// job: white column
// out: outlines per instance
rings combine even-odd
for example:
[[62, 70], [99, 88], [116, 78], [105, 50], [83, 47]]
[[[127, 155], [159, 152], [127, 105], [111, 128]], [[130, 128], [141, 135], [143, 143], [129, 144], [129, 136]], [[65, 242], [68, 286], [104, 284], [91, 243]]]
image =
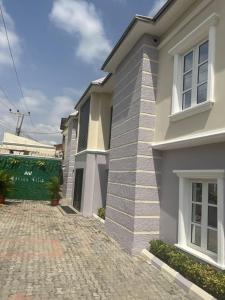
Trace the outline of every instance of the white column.
[[180, 81], [179, 77], [180, 63], [180, 58], [179, 54], [175, 54], [174, 57], [174, 64], [173, 83], [172, 100], [172, 111], [171, 113], [173, 114], [179, 111], [180, 111], [179, 91], [179, 85]]
[[214, 94], [214, 86], [215, 82], [214, 78], [215, 68], [215, 57], [216, 31], [216, 27], [215, 25], [211, 25], [209, 29], [209, 44], [208, 63], [208, 92], [207, 90], [208, 100], [211, 101], [215, 101]]
[[224, 178], [219, 178], [217, 179], [218, 193], [218, 264], [222, 266], [223, 267], [225, 267], [225, 245], [224, 226]]
[[185, 178], [180, 177], [179, 180], [179, 203], [178, 222], [178, 244], [183, 246], [186, 245], [186, 232], [185, 227], [186, 229], [185, 222], [186, 224], [185, 219], [184, 213], [185, 209], [185, 198], [184, 198], [186, 187], [185, 189], [186, 183], [186, 182]]

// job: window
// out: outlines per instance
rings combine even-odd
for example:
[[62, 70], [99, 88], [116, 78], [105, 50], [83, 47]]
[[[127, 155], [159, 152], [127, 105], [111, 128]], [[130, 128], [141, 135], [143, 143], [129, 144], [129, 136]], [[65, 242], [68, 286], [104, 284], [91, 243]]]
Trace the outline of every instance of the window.
[[83, 104], [83, 105], [80, 110], [80, 114], [79, 129], [78, 148], [78, 152], [85, 150], [86, 150], [87, 146], [88, 138], [89, 117], [90, 111], [90, 99]]
[[201, 182], [192, 182], [191, 213], [190, 223], [189, 227], [190, 231], [190, 246], [199, 247], [201, 251], [206, 253], [213, 254], [217, 254], [217, 224], [218, 220], [217, 215], [217, 182]]
[[207, 41], [197, 46], [192, 50], [188, 53], [182, 57], [183, 68], [182, 73], [183, 71], [182, 77], [183, 81], [182, 88], [182, 96], [181, 94], [182, 102], [182, 110], [186, 109], [197, 104], [207, 101], [207, 93], [208, 71], [208, 41]]
[[190, 170], [182, 171], [173, 171], [179, 176], [179, 205], [178, 228], [178, 247], [220, 268], [225, 269], [225, 247], [224, 224], [224, 170]]
[[215, 54], [216, 27], [219, 17], [214, 13], [207, 18], [191, 32], [177, 43], [174, 47], [169, 50], [169, 54], [173, 56], [174, 62], [173, 82], [172, 101], [172, 108], [170, 117], [171, 121], [175, 121], [203, 112], [212, 108], [214, 101], [214, 76]]

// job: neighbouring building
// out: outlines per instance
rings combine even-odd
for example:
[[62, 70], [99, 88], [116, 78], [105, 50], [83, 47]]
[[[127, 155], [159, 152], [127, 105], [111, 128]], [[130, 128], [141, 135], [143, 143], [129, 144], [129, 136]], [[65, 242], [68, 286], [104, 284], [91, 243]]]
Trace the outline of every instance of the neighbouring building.
[[55, 157], [56, 151], [55, 147], [50, 145], [44, 144], [28, 138], [19, 136], [6, 132], [5, 131], [3, 138], [2, 144], [0, 146], [0, 153], [3, 154], [10, 154], [23, 155], [36, 156], [51, 157]]
[[64, 153], [63, 150], [63, 145], [61, 142], [60, 144], [56, 144], [54, 145], [56, 152], [56, 157], [61, 158], [62, 158]]
[[[153, 18], [138, 16], [134, 18], [104, 63], [102, 70], [110, 74], [102, 82], [92, 83], [82, 97], [76, 107], [79, 111], [79, 125], [78, 146], [75, 162], [76, 175], [75, 180], [75, 204], [86, 216], [95, 210], [93, 205], [104, 206], [105, 197], [98, 197], [100, 185], [95, 179], [100, 177], [97, 173], [102, 165], [104, 171], [108, 170], [108, 183], [106, 203], [106, 220], [105, 225], [108, 233], [119, 242], [125, 250], [135, 255], [146, 247], [151, 239], [160, 239], [173, 244], [187, 252], [217, 267], [225, 269], [225, 235], [224, 231], [225, 221], [225, 193], [224, 189], [225, 179], [225, 99], [225, 58], [225, 4], [224, 0], [168, 0]], [[101, 114], [102, 108], [101, 104], [109, 103], [106, 113]], [[110, 135], [110, 152], [106, 143]], [[112, 125], [110, 124], [112, 107], [113, 109]], [[107, 138], [103, 139], [105, 127]], [[100, 204], [95, 199], [101, 199]]]
[[77, 138], [78, 116], [78, 111], [75, 111], [69, 115], [68, 118], [62, 118], [61, 120], [61, 124], [60, 129], [62, 130], [63, 140], [62, 144], [63, 170], [63, 188], [62, 192], [64, 197], [64, 201], [62, 201], [66, 204], [72, 204], [73, 200], [74, 179], [75, 157], [76, 152], [77, 148]]
[[97, 213], [98, 208], [105, 207], [106, 203], [106, 199], [108, 175], [108, 166], [110, 142], [112, 107], [112, 102], [113, 80], [112, 76], [109, 75], [104, 78], [92, 82], [82, 96], [76, 105], [75, 109], [79, 111], [78, 131], [78, 136], [77, 149], [75, 157], [75, 173], [73, 206], [85, 216], [92, 216], [93, 213]]

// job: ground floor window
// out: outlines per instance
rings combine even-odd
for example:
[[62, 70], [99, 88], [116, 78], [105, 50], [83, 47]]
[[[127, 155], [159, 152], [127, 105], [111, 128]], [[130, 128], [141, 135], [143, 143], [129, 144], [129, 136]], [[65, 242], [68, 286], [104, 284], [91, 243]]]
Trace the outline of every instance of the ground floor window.
[[189, 236], [191, 245], [199, 247], [203, 252], [208, 252], [217, 253], [217, 224], [218, 220], [217, 213], [217, 183], [215, 182], [206, 181], [206, 182], [200, 180], [192, 182], [191, 187], [192, 190], [191, 195], [191, 202], [190, 200], [191, 208], [190, 229], [190, 234]]
[[179, 205], [178, 228], [178, 246], [205, 260], [210, 262], [222, 268], [225, 268], [224, 217], [224, 170], [188, 170], [184, 171], [178, 170], [173, 172], [179, 176]]

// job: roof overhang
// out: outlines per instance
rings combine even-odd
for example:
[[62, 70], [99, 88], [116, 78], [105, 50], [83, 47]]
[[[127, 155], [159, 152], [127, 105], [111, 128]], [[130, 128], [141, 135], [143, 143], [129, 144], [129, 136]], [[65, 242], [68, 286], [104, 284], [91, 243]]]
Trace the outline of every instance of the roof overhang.
[[110, 72], [108, 75], [101, 80], [96, 80], [91, 82], [83, 94], [80, 99], [77, 103], [75, 107], [76, 111], [77, 110], [83, 105], [83, 103], [89, 99], [92, 93], [109, 93], [109, 94], [113, 92], [113, 76]]
[[109, 72], [114, 73], [116, 69], [120, 63], [129, 52], [132, 48], [144, 34], [149, 34], [155, 37], [160, 37], [165, 34], [168, 30], [181, 15], [192, 5], [197, 1], [195, 0], [168, 0], [158, 13], [152, 18], [138, 15], [135, 16], [119, 40], [115, 46], [102, 66], [102, 70]]

